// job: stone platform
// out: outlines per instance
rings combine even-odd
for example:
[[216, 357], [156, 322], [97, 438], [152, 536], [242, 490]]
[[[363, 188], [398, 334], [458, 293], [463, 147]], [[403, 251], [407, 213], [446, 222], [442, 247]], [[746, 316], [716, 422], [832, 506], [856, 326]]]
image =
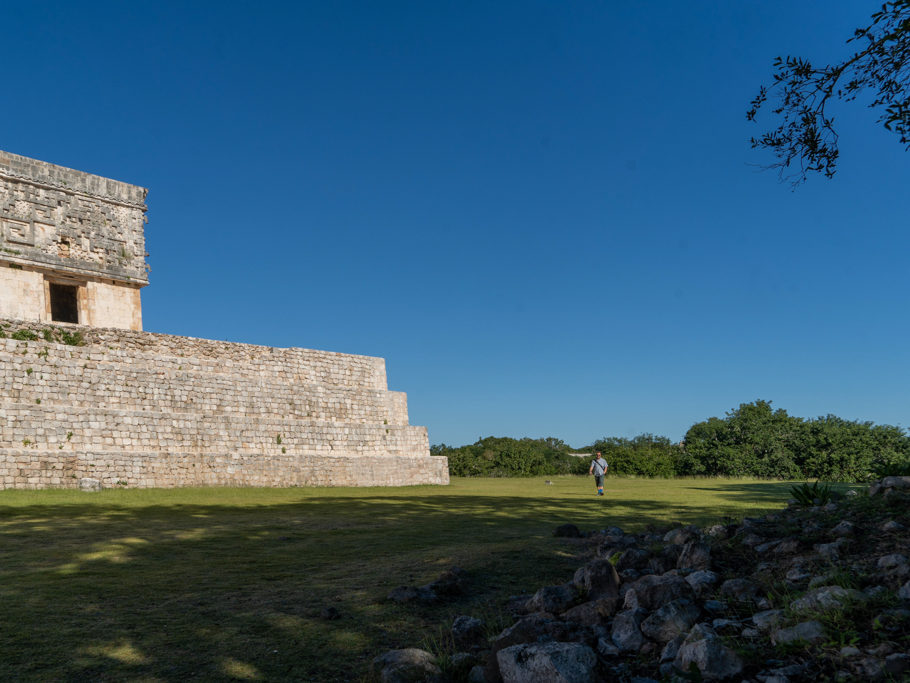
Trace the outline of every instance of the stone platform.
[[[251, 486], [387, 486], [448, 483], [447, 459], [430, 455], [426, 428], [408, 425], [406, 394], [387, 391], [384, 359], [295, 348], [285, 349], [124, 330], [0, 320], [0, 428], [0, 488], [75, 488], [83, 478], [99, 479], [104, 487]], [[63, 344], [63, 331], [70, 342], [79, 334], [84, 345]], [[33, 335], [35, 340], [10, 338]]]

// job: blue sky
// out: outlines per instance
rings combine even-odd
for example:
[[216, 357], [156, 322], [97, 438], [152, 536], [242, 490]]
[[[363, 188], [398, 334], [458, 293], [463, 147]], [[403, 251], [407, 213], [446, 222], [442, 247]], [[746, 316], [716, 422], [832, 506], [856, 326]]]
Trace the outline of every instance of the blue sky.
[[411, 423], [428, 426], [431, 443], [467, 444], [482, 436], [554, 436], [580, 447], [600, 437], [651, 432], [680, 439], [691, 424], [761, 397], [800, 417], [826, 414], [907, 426], [908, 339], [908, 154], [862, 105], [837, 107], [842, 156], [835, 180], [813, 179], [794, 192], [757, 166], [770, 160], [749, 148], [748, 137], [760, 131], [744, 115], [759, 85], [770, 81], [772, 58], [789, 53], [832, 62], [846, 53], [845, 41], [880, 3], [748, 0], [741, 2], [619, 2], [17, 3], [4, 9], [4, 80], [0, 113], [0, 149], [150, 187], [147, 234], [151, 284], [143, 292], [144, 326], [149, 331], [272, 345], [323, 349], [386, 357], [390, 388], [408, 392]]

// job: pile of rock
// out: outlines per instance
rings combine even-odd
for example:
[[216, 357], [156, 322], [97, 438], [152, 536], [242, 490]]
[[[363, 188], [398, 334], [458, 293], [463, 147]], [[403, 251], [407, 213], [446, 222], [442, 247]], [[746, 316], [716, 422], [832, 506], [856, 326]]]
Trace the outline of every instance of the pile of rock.
[[[491, 639], [484, 638], [484, 623], [467, 615], [456, 618], [451, 632], [457, 653], [447, 658], [445, 672], [433, 655], [417, 650], [393, 651], [375, 660], [376, 671], [383, 681], [465, 680], [483, 682], [550, 681], [554, 682], [730, 680], [766, 683], [818, 680], [898, 680], [910, 678], [910, 548], [910, 477], [887, 477], [871, 486], [867, 494], [808, 509], [793, 506], [782, 512], [703, 529], [682, 526], [663, 533], [628, 534], [614, 527], [590, 535], [598, 550], [565, 584], [540, 588], [532, 596], [513, 601], [516, 622]], [[561, 526], [559, 536], [575, 535]]]

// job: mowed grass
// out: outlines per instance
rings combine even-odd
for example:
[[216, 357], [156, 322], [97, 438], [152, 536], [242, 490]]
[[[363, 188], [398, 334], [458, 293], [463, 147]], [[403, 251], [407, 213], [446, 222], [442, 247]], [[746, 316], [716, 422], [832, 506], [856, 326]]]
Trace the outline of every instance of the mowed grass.
[[[176, 681], [188, 680], [345, 681], [366, 679], [371, 659], [387, 649], [437, 644], [456, 614], [493, 614], [507, 596], [570, 579], [585, 542], [552, 537], [555, 526], [570, 521], [585, 530], [617, 525], [629, 531], [680, 523], [702, 524], [782, 508], [790, 490], [787, 483], [710, 479], [674, 480], [608, 479], [605, 498], [595, 497], [592, 478], [566, 477], [545, 479], [454, 479], [449, 487], [338, 489], [211, 489], [76, 491], [0, 491], [0, 680]], [[398, 606], [383, 599], [397, 585], [428, 583], [453, 564], [466, 569], [468, 595], [436, 606]], [[328, 621], [320, 615], [325, 607], [335, 607], [342, 617]]]

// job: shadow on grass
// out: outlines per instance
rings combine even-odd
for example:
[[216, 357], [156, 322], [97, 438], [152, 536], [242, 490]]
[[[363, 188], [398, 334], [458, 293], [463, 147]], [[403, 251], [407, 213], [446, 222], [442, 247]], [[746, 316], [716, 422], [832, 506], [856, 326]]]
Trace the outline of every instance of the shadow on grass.
[[[102, 502], [0, 507], [0, 620], [10, 626], [0, 629], [0, 677], [4, 680], [185, 680], [358, 680], [368, 668], [370, 659], [386, 649], [419, 645], [426, 631], [436, 632], [453, 616], [506, 596], [570, 578], [583, 542], [552, 538], [554, 525], [569, 521], [587, 529], [616, 525], [632, 529], [667, 526], [669, 521], [701, 524], [742, 509], [742, 505], [705, 509], [646, 500], [573, 500], [567, 503], [530, 497], [448, 495], [437, 493], [402, 497], [377, 495], [355, 498], [329, 495], [290, 503], [248, 506], [176, 504], [130, 507]], [[427, 607], [400, 607], [382, 599], [396, 585], [426, 583], [454, 563], [468, 570], [468, 595], [453, 603]], [[779, 496], [744, 483], [724, 495], [778, 504]], [[327, 621], [320, 614], [329, 605], [340, 611], [340, 619]]]

